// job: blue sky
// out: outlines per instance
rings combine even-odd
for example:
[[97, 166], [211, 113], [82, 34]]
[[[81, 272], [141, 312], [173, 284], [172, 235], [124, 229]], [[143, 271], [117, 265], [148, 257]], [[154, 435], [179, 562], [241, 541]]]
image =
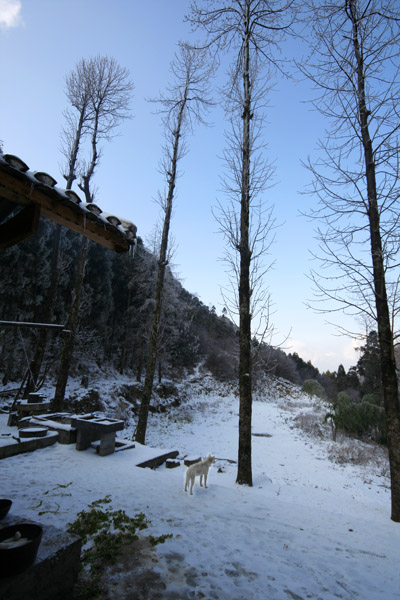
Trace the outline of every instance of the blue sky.
[[[146, 99], [155, 97], [166, 88], [169, 78], [169, 65], [179, 40], [194, 40], [183, 18], [190, 4], [189, 0], [116, 0], [112, 3], [104, 0], [0, 0], [0, 74], [2, 85], [0, 100], [1, 127], [0, 134], [5, 152], [18, 155], [34, 170], [44, 170], [57, 178], [59, 187], [64, 187], [61, 169], [60, 135], [63, 123], [63, 112], [67, 106], [65, 94], [65, 76], [83, 56], [110, 55], [129, 70], [135, 86], [132, 108], [133, 118], [120, 127], [119, 136], [103, 147], [103, 156], [95, 178], [98, 191], [96, 201], [105, 211], [129, 219], [137, 225], [139, 235], [147, 242], [159, 215], [159, 207], [153, 200], [164, 186], [158, 170], [163, 136], [160, 118]], [[277, 240], [271, 251], [275, 266], [267, 277], [274, 305], [275, 343], [290, 335], [284, 346], [286, 351], [295, 351], [322, 370], [336, 370], [341, 362], [347, 368], [357, 362], [352, 340], [338, 335], [333, 327], [325, 323], [326, 316], [317, 314], [306, 308], [305, 303], [312, 298], [311, 284], [306, 276], [312, 265], [310, 252], [315, 246], [313, 225], [300, 215], [314, 200], [302, 193], [310, 177], [299, 161], [316, 152], [317, 140], [324, 134], [324, 121], [305, 101], [311, 96], [308, 84], [278, 79], [266, 115], [265, 141], [268, 145], [268, 158], [276, 164], [275, 186], [266, 192], [266, 200], [275, 206], [274, 212], [277, 222], [282, 224], [276, 232]], [[224, 242], [211, 212], [218, 199], [224, 200], [221, 191], [222, 159], [227, 125], [221, 105], [210, 114], [211, 128], [196, 128], [194, 136], [188, 139], [189, 154], [181, 162], [172, 230], [177, 246], [174, 262], [184, 286], [208, 305], [215, 305], [218, 313], [224, 308], [219, 286], [226, 284], [225, 266], [219, 259], [224, 253]], [[293, 41], [282, 50], [288, 56], [299, 55], [300, 48]], [[222, 70], [216, 83], [222, 84], [225, 76]], [[340, 324], [349, 325], [345, 318], [340, 317]]]

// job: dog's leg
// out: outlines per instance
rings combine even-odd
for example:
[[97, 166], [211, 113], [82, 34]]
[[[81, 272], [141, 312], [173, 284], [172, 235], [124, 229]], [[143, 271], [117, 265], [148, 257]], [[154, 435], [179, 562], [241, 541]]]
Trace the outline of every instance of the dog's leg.
[[200, 477], [200, 486], [202, 487], [203, 474], [201, 474]]
[[193, 495], [192, 492], [194, 482], [195, 478], [194, 476], [192, 479], [191, 477], [191, 481], [190, 494]]
[[208, 470], [206, 470], [204, 477], [204, 483], [205, 481], [204, 487], [207, 488], [207, 480]]

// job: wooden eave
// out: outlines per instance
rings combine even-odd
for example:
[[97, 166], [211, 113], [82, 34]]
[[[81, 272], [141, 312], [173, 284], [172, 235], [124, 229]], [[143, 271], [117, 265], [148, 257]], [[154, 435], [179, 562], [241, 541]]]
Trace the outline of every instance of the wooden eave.
[[44, 216], [104, 246], [117, 252], [125, 252], [135, 243], [136, 229], [133, 225], [128, 235], [115, 226], [86, 209], [86, 205], [81, 205], [69, 199], [67, 195], [58, 189], [37, 181], [32, 173], [21, 171], [12, 167], [0, 159], [0, 213], [10, 214], [13, 207], [20, 206], [25, 208], [4, 222], [0, 226], [0, 248], [9, 246], [20, 241], [36, 230], [39, 216]]

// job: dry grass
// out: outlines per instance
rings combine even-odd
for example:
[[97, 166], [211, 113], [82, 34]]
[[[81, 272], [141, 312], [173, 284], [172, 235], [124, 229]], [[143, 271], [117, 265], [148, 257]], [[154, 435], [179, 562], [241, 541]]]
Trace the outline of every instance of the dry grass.
[[327, 438], [331, 436], [331, 431], [330, 427], [323, 423], [321, 416], [317, 414], [309, 412], [300, 412], [294, 419], [295, 426], [311, 437], [322, 439]]
[[331, 444], [328, 450], [328, 457], [331, 461], [341, 465], [347, 464], [360, 465], [374, 464], [384, 468], [388, 460], [386, 448], [373, 443], [368, 444], [355, 439], [345, 439], [338, 443]]
[[[279, 405], [280, 408], [289, 412], [296, 412], [300, 409], [310, 408], [310, 402], [308, 401], [300, 400], [302, 399], [296, 400], [288, 399], [283, 402], [280, 402]], [[314, 418], [318, 419], [318, 416], [314, 414]]]
[[[347, 465], [347, 464], [364, 466], [368, 465], [382, 477], [388, 477], [389, 472], [388, 453], [387, 448], [376, 443], [372, 442], [366, 442], [350, 437], [338, 432], [337, 435], [337, 441], [329, 444], [328, 449], [328, 458], [333, 462], [340, 465]], [[323, 422], [323, 411], [317, 412], [300, 412], [293, 420], [294, 426], [298, 428], [309, 437], [327, 440], [332, 440], [332, 430], [329, 424]]]

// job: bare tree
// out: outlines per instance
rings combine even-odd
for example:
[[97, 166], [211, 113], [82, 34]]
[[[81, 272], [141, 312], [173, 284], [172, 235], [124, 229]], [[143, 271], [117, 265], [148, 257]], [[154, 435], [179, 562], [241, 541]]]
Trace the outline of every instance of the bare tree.
[[[129, 118], [129, 108], [133, 87], [128, 71], [119, 65], [114, 58], [97, 56], [91, 59], [82, 59], [67, 79], [67, 95], [76, 113], [67, 112], [67, 125], [64, 137], [65, 141], [64, 150], [69, 169], [69, 178], [76, 179], [78, 170], [80, 181], [79, 186], [84, 193], [86, 202], [94, 202], [94, 193], [92, 186], [92, 180], [100, 159], [101, 152], [99, 146], [102, 139], [111, 140], [121, 120]], [[72, 301], [60, 363], [53, 405], [54, 410], [61, 410], [63, 402], [74, 345], [74, 340], [78, 321], [81, 293], [84, 277], [88, 248], [88, 239], [83, 236], [79, 259], [77, 263]], [[89, 142], [89, 160], [78, 159], [83, 142]]]
[[[63, 170], [66, 183], [66, 189], [70, 190], [77, 177], [76, 173], [80, 148], [89, 130], [89, 126], [93, 116], [93, 109], [91, 101], [91, 79], [88, 75], [89, 62], [83, 59], [77, 64], [75, 69], [66, 76], [66, 95], [70, 105], [64, 113], [65, 123], [62, 133], [62, 151], [66, 160]], [[53, 318], [56, 294], [60, 269], [60, 257], [62, 233], [61, 225], [55, 224], [54, 229], [50, 275], [50, 282], [44, 308], [43, 319], [44, 323], [50, 323]], [[25, 398], [31, 392], [37, 389], [40, 384], [39, 379], [48, 339], [48, 330], [42, 327], [39, 331], [34, 353], [26, 375], [26, 384], [24, 393]]]
[[62, 131], [62, 145], [61, 150], [65, 158], [65, 164], [63, 168], [64, 173], [63, 175], [66, 180], [66, 189], [71, 189], [73, 183], [77, 178], [76, 172], [78, 164], [78, 157], [81, 146], [89, 130], [90, 123], [93, 116], [91, 98], [91, 85], [87, 60], [83, 59], [76, 66], [74, 70], [69, 73], [66, 78], [66, 95], [70, 105], [64, 112], [65, 124]]
[[310, 2], [312, 31], [308, 30], [307, 38], [311, 37], [312, 54], [300, 68], [322, 92], [314, 103], [331, 125], [325, 140], [320, 143], [320, 160], [308, 163], [314, 178], [313, 192], [319, 197], [319, 205], [312, 215], [323, 223], [318, 231], [323, 270], [312, 275], [321, 299], [328, 298], [333, 301], [332, 310], [346, 310], [367, 320], [375, 320], [379, 335], [380, 355], [390, 463], [392, 500], [392, 519], [400, 522], [400, 409], [394, 347], [399, 277], [399, 236], [398, 232], [400, 212], [398, 186], [400, 172], [398, 137], [400, 124], [397, 109], [400, 87], [399, 12], [397, 3], [383, 0], [338, 0], [330, 2]]
[[261, 284], [266, 270], [261, 266], [262, 258], [269, 246], [268, 235], [273, 224], [271, 211], [265, 209], [258, 196], [265, 188], [272, 174], [271, 167], [263, 160], [261, 149], [258, 145], [266, 92], [271, 83], [271, 73], [278, 64], [276, 53], [293, 19], [292, 2], [269, 0], [221, 0], [217, 2], [193, 2], [188, 19], [194, 27], [202, 29], [207, 35], [205, 47], [232, 51], [234, 57], [231, 72], [230, 83], [226, 90], [227, 105], [231, 113], [232, 133], [228, 138], [229, 148], [225, 156], [231, 175], [225, 182], [227, 191], [233, 200], [228, 208], [221, 208], [219, 222], [232, 250], [238, 253], [237, 260], [229, 254], [228, 259], [237, 289], [237, 310], [239, 314], [239, 391], [240, 395], [238, 464], [237, 483], [252, 486], [251, 433], [252, 409], [252, 311], [256, 304], [256, 289], [260, 295], [258, 299], [264, 307], [268, 306], [268, 295]]
[[169, 236], [176, 182], [178, 175], [178, 164], [186, 152], [185, 143], [185, 136], [197, 121], [204, 123], [203, 117], [204, 111], [212, 104], [208, 98], [208, 83], [210, 75], [210, 68], [207, 63], [205, 53], [190, 49], [186, 44], [181, 44], [179, 50], [171, 64], [171, 72], [174, 80], [169, 87], [166, 95], [162, 95], [158, 101], [162, 107], [163, 118], [166, 140], [163, 152], [163, 158], [160, 168], [166, 179], [166, 195], [160, 195], [159, 202], [163, 212], [163, 222], [155, 288], [154, 304], [150, 337], [148, 349], [144, 387], [136, 432], [136, 440], [140, 443], [145, 443], [149, 405], [151, 398], [157, 355], [161, 317], [165, 271], [168, 264], [168, 252]]

